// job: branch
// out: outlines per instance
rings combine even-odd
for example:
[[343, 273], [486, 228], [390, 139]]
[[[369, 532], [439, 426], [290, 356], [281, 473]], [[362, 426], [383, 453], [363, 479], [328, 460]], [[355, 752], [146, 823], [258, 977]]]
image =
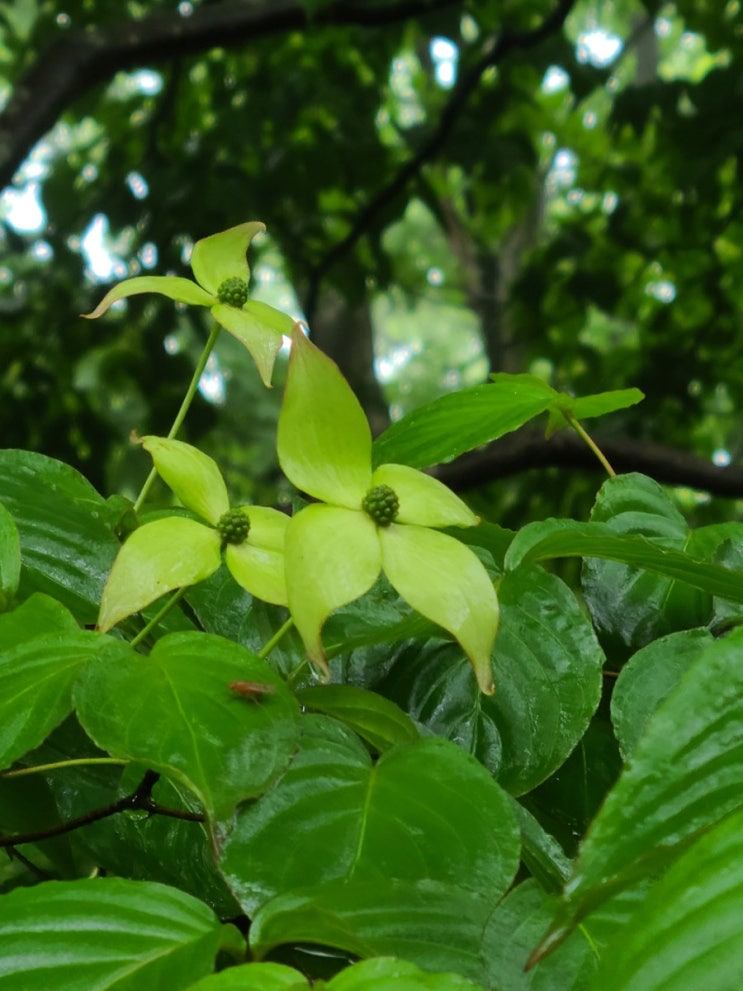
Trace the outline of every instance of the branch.
[[[548, 440], [539, 430], [525, 429], [506, 436], [477, 451], [470, 452], [447, 464], [437, 466], [434, 473], [438, 478], [457, 491], [464, 491], [532, 469], [555, 467], [596, 472], [602, 470], [594, 455], [578, 436], [566, 430], [557, 433]], [[598, 440], [603, 452], [618, 473], [638, 471], [664, 484], [685, 486], [727, 498], [743, 498], [743, 466], [719, 467], [707, 460], [689, 452], [663, 445], [626, 438]]]
[[47, 829], [22, 834], [0, 837], [0, 848], [13, 847], [24, 844], [37, 842], [67, 833], [84, 826], [127, 810], [140, 810], [155, 814], [196, 822], [202, 822], [206, 819], [203, 814], [162, 806], [152, 800], [151, 793], [160, 776], [157, 772], [147, 771], [138, 787], [130, 794], [105, 807], [94, 810], [76, 818]]
[[304, 312], [311, 324], [321, 281], [328, 272], [351, 247], [365, 234], [381, 211], [397, 198], [428, 161], [432, 160], [445, 144], [454, 126], [485, 71], [500, 64], [515, 50], [533, 48], [561, 28], [577, 0], [561, 0], [555, 10], [533, 32], [504, 34], [468, 72], [461, 76], [441, 114], [438, 124], [416, 153], [399, 170], [389, 183], [374, 196], [358, 213], [348, 233], [330, 249], [311, 273]]
[[372, 28], [416, 18], [456, 4], [457, 0], [413, 0], [372, 7], [340, 0], [310, 15], [298, 0], [271, 0], [258, 4], [241, 0], [226, 0], [221, 3], [203, 5], [188, 17], [181, 16], [178, 11], [71, 32], [50, 47], [17, 83], [10, 101], [0, 117], [0, 190], [8, 185], [33, 146], [54, 124], [69, 105], [94, 86], [112, 77], [117, 71], [135, 69], [183, 55], [197, 54], [215, 47], [234, 48], [262, 38], [295, 30], [328, 25], [353, 25]]

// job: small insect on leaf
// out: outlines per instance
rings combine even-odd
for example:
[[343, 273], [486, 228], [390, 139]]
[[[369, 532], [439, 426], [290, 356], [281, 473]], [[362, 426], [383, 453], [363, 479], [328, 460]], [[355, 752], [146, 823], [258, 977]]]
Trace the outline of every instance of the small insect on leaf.
[[229, 686], [230, 690], [237, 695], [256, 701], [260, 700], [263, 696], [276, 693], [276, 686], [270, 683], [247, 681], [233, 681]]

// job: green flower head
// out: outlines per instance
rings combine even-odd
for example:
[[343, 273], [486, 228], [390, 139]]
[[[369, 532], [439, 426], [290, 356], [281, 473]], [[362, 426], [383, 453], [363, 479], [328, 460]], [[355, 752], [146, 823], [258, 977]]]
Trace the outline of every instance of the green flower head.
[[255, 235], [266, 230], [263, 223], [255, 221], [242, 224], [196, 242], [192, 250], [191, 265], [196, 281], [171, 276], [145, 276], [128, 279], [111, 289], [95, 309], [84, 317], [92, 319], [103, 315], [115, 301], [134, 295], [155, 292], [179, 302], [208, 307], [216, 321], [244, 345], [253, 358], [265, 385], [270, 386], [275, 357], [282, 345], [283, 335], [291, 333], [292, 319], [265, 303], [248, 300], [249, 267], [246, 258], [247, 249]]
[[289, 523], [286, 539], [285, 564], [289, 608], [312, 662], [326, 669], [320, 630], [330, 613], [367, 592], [382, 570], [399, 594], [417, 611], [456, 637], [471, 662], [482, 691], [493, 692], [491, 654], [499, 618], [497, 595], [485, 568], [470, 547], [432, 528], [475, 525], [479, 520], [464, 503], [442, 483], [408, 466], [388, 464], [372, 469], [372, 438], [364, 412], [336, 365], [307, 339], [298, 324], [293, 333], [287, 383], [278, 428], [278, 455], [283, 471], [296, 487], [321, 501], [303, 508]]
[[195, 448], [177, 440], [148, 436], [141, 442], [151, 455], [159, 474], [185, 506], [203, 519], [203, 523], [185, 517], [173, 516], [149, 522], [133, 531], [120, 550], [103, 591], [97, 627], [104, 633], [122, 619], [139, 611], [169, 591], [195, 584], [207, 578], [219, 568], [222, 557], [237, 583], [259, 599], [284, 606], [287, 602], [283, 554], [289, 517], [273, 509], [253, 505], [230, 510], [226, 486], [216, 462]]

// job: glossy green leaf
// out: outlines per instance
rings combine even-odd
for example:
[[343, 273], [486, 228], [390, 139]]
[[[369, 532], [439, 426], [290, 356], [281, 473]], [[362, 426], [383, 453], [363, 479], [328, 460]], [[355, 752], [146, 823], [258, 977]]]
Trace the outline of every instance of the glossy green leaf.
[[676, 689], [650, 718], [627, 766], [596, 817], [583, 844], [572, 877], [567, 886], [550, 943], [564, 937], [587, 912], [617, 890], [667, 864], [692, 838], [741, 806], [743, 790], [743, 666], [740, 661], [743, 644], [743, 630], [737, 630], [708, 647], [682, 677]]
[[217, 531], [189, 518], [172, 516], [151, 521], [135, 530], [120, 549], [102, 593], [98, 625], [99, 630], [106, 632], [123, 619], [143, 609], [168, 592], [197, 583], [216, 571], [221, 562], [220, 539]]
[[148, 436], [141, 438], [142, 445], [151, 456], [158, 473], [175, 494], [184, 506], [214, 526], [229, 508], [229, 501], [226, 486], [219, 468], [215, 461], [197, 448], [176, 439]]
[[246, 257], [248, 247], [255, 236], [266, 230], [263, 222], [251, 221], [230, 228], [197, 241], [194, 245], [191, 257], [191, 266], [198, 283], [214, 296], [223, 281], [230, 278], [239, 278], [247, 282], [249, 278], [250, 272]]
[[703, 651], [713, 643], [713, 638], [707, 628], [676, 632], [654, 641], [634, 654], [620, 672], [612, 694], [611, 707], [612, 722], [624, 759], [628, 758], [632, 753], [648, 721], [656, 709], [675, 688], [687, 670], [698, 658]]
[[0, 613], [8, 608], [16, 594], [20, 578], [21, 556], [20, 540], [17, 528], [11, 516], [0, 502]]
[[[298, 713], [296, 703], [272, 668], [238, 645], [204, 633], [172, 634], [158, 641], [149, 658], [138, 654], [123, 644], [112, 643], [109, 654], [87, 668], [74, 693], [80, 722], [98, 746], [115, 756], [139, 760], [153, 768], [160, 769], [193, 790], [208, 812], [216, 818], [228, 818], [237, 802], [260, 794], [288, 763], [298, 734]], [[269, 683], [275, 690], [256, 701], [231, 691], [230, 684], [242, 681]]]
[[13, 518], [20, 536], [22, 557], [20, 592], [24, 596], [34, 591], [46, 592], [64, 604], [81, 624], [95, 623], [102, 589], [119, 545], [108, 523], [109, 509], [105, 501], [79, 473], [65, 464], [32, 452], [0, 450], [0, 501]]
[[[597, 629], [611, 640], [634, 649], [664, 634], [706, 624], [712, 616], [712, 596], [698, 587], [612, 562], [590, 559], [583, 567], [583, 591]], [[621, 536], [634, 535], [645, 537], [702, 561], [711, 559], [709, 554], [694, 546], [693, 534], [683, 517], [660, 485], [643, 475], [629, 474], [610, 479], [601, 488], [591, 514], [591, 521], [608, 525], [611, 530]], [[737, 577], [743, 591], [743, 573]]]
[[0, 983], [5, 991], [59, 991], [76, 991], [94, 987], [99, 991], [144, 991], [159, 988], [178, 991], [212, 969], [222, 929], [208, 906], [176, 889], [152, 883], [115, 878], [99, 878], [63, 882], [50, 882], [12, 892], [0, 899]]
[[510, 802], [485, 769], [458, 748], [441, 739], [422, 740], [387, 751], [374, 766], [361, 743], [338, 725], [316, 717], [306, 726], [300, 749], [282, 779], [253, 805], [241, 809], [223, 850], [222, 871], [248, 914], [277, 894], [336, 879], [357, 882], [385, 877], [411, 880], [431, 879], [497, 897], [509, 884], [518, 863], [519, 834]]
[[364, 412], [338, 367], [306, 338], [298, 326], [292, 336], [292, 347], [283, 402], [279, 419], [277, 441], [279, 462], [285, 474], [298, 489], [333, 505], [358, 510], [371, 482], [371, 432]]
[[420, 735], [411, 718], [394, 703], [378, 694], [352, 685], [321, 685], [298, 690], [295, 695], [299, 704], [314, 711], [335, 717], [349, 727], [381, 754], [396, 745], [416, 741]]
[[481, 698], [457, 647], [433, 642], [404, 644], [396, 650], [394, 663], [379, 688], [434, 732], [460, 744], [489, 768], [504, 788], [515, 795], [529, 791], [559, 767], [583, 735], [600, 697], [603, 655], [591, 627], [570, 589], [557, 578], [531, 566], [505, 575], [499, 584], [501, 621], [492, 656], [495, 694]]
[[83, 665], [94, 655], [100, 644], [100, 637], [93, 633], [80, 630], [69, 612], [58, 602], [36, 593], [13, 611], [0, 616], [0, 767], [6, 767], [23, 754], [37, 746], [72, 710], [72, 686]]
[[[669, 548], [644, 537], [631, 535], [619, 536], [605, 524], [551, 519], [526, 525], [514, 538], [506, 555], [506, 567], [513, 570], [522, 564], [562, 557], [598, 558], [644, 569], [693, 586], [709, 593], [737, 602], [743, 602], [743, 575], [721, 566], [697, 560], [681, 551]], [[606, 584], [606, 591], [610, 595], [611, 585]]]
[[374, 880], [336, 881], [312, 888], [305, 888], [275, 898], [258, 911], [253, 920], [250, 933], [250, 944], [255, 956], [263, 957], [275, 947], [288, 943], [315, 943], [344, 950], [361, 957], [396, 956], [432, 971], [451, 971], [475, 981], [485, 983], [481, 949], [483, 930], [494, 899], [459, 887], [453, 883], [401, 880], [381, 876]]
[[536, 943], [552, 917], [556, 899], [545, 893], [535, 881], [531, 879], [518, 885], [502, 900], [488, 920], [483, 939], [483, 957], [486, 963], [488, 986], [509, 991], [588, 991], [598, 963], [596, 950], [585, 933], [578, 930], [551, 956], [527, 972], [524, 967]]
[[593, 988], [597, 991], [686, 991], [712, 987], [717, 991], [738, 991], [743, 984], [743, 955], [741, 951], [741, 933], [743, 929], [743, 812], [739, 810], [709, 831], [683, 853], [651, 891], [626, 924], [617, 930], [603, 957]]
[[135, 295], [147, 293], [156, 293], [167, 297], [175, 301], [192, 305], [211, 306], [215, 301], [211, 295], [191, 280], [180, 277], [166, 276], [142, 276], [126, 280], [113, 287], [90, 313], [81, 315], [87, 319], [94, 319], [100, 317], [117, 301]]
[[515, 430], [546, 410], [557, 394], [546, 382], [529, 375], [504, 376], [499, 382], [473, 387], [445, 395], [403, 417], [391, 426], [375, 441], [373, 451], [374, 464], [398, 463], [420, 468], [447, 462], [462, 454]]
[[303, 974], [285, 965], [274, 963], [251, 963], [229, 968], [208, 976], [189, 986], [187, 991], [309, 991], [310, 986]]

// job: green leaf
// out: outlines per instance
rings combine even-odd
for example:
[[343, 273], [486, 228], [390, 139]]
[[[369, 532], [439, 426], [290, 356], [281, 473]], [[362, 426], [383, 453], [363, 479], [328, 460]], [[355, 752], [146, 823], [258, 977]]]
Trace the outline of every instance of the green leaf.
[[8, 608], [17, 593], [20, 578], [21, 560], [21, 551], [19, 534], [13, 519], [0, 502], [0, 613]]
[[332, 716], [341, 721], [365, 740], [379, 753], [383, 753], [398, 744], [413, 742], [419, 738], [419, 734], [411, 718], [396, 705], [375, 692], [349, 685], [323, 685], [301, 689], [295, 693], [298, 703], [312, 710]]
[[152, 457], [155, 467], [162, 478], [184, 506], [214, 526], [229, 508], [229, 501], [226, 486], [219, 468], [214, 460], [193, 446], [174, 439], [151, 436], [141, 438], [142, 445]]
[[529, 791], [559, 768], [584, 733], [600, 697], [603, 656], [589, 622], [569, 588], [562, 581], [538, 568], [528, 567], [505, 575], [499, 585], [501, 620], [493, 654], [494, 696], [481, 697], [457, 648], [432, 641], [404, 644], [397, 648], [389, 673], [376, 687], [437, 734], [456, 742], [477, 757], [497, 778], [503, 788], [515, 795]]
[[395, 522], [430, 527], [444, 527], [448, 526], [469, 527], [477, 524], [479, 519], [460, 498], [441, 482], [429, 475], [404, 465], [384, 464], [375, 470], [372, 477], [372, 486], [389, 486], [399, 499], [399, 511]]
[[279, 419], [277, 440], [279, 461], [285, 474], [296, 487], [322, 501], [358, 511], [371, 482], [371, 433], [365, 414], [338, 367], [306, 338], [299, 326], [292, 336], [292, 347], [283, 402]]
[[549, 421], [546, 435], [551, 436], [556, 430], [569, 426], [563, 413], [570, 413], [575, 420], [581, 420], [599, 417], [636, 404], [643, 400], [645, 396], [639, 389], [632, 388], [620, 390], [613, 390], [583, 397], [574, 397], [567, 394], [561, 393], [549, 411]]
[[486, 963], [489, 987], [502, 988], [506, 991], [588, 991], [597, 966], [597, 954], [582, 931], [577, 931], [552, 955], [529, 971], [525, 972], [525, 965], [534, 946], [552, 917], [556, 899], [544, 892], [534, 880], [530, 879], [518, 885], [502, 900], [488, 920], [483, 939], [483, 958]]
[[165, 276], [143, 276], [126, 280], [111, 289], [92, 312], [81, 315], [88, 319], [94, 319], [102, 316], [116, 301], [135, 295], [146, 293], [157, 293], [178, 302], [209, 307], [215, 302], [214, 298], [191, 280], [179, 277]]
[[[110, 652], [86, 669], [74, 693], [80, 721], [97, 745], [115, 756], [137, 760], [163, 771], [193, 790], [208, 813], [216, 818], [228, 818], [237, 802], [260, 794], [288, 763], [298, 735], [298, 709], [280, 678], [265, 663], [239, 645], [202, 633], [172, 634], [159, 640], [148, 658], [136, 653], [124, 644], [111, 643]], [[269, 683], [275, 690], [256, 701], [239, 696], [229, 688], [234, 681]]]
[[0, 767], [7, 767], [22, 755], [40, 744], [54, 727], [72, 711], [72, 686], [81, 668], [94, 654], [100, 645], [100, 637], [93, 633], [80, 630], [69, 612], [60, 603], [36, 593], [13, 611], [0, 616]]
[[456, 973], [430, 973], [429, 969], [422, 970], [412, 964], [393, 958], [377, 958], [360, 962], [344, 970], [328, 983], [328, 991], [478, 991], [477, 987], [466, 979]]
[[275, 947], [288, 943], [315, 943], [345, 950], [361, 957], [396, 956], [432, 971], [450, 971], [485, 984], [481, 951], [482, 933], [494, 900], [450, 883], [402, 880], [379, 877], [375, 880], [336, 881], [312, 888], [305, 888], [275, 898], [258, 911], [252, 921], [250, 936], [251, 949], [258, 958], [263, 957]]
[[250, 274], [246, 256], [250, 243], [257, 234], [266, 230], [263, 222], [253, 221], [241, 224], [199, 240], [194, 245], [191, 258], [191, 266], [198, 283], [214, 297], [222, 282], [231, 278], [239, 278], [247, 282]]
[[617, 930], [603, 957], [593, 988], [602, 991], [688, 991], [709, 987], [719, 991], [738, 991], [743, 983], [743, 957], [741, 953], [741, 932], [743, 928], [743, 811], [738, 811], [704, 835], [679, 857], [666, 874], [652, 889], [628, 922]]
[[[669, 632], [705, 625], [712, 616], [712, 596], [696, 587], [612, 562], [595, 560], [586, 562], [583, 571], [583, 587], [586, 601], [597, 629], [612, 642], [635, 649]], [[705, 540], [695, 547], [694, 534], [663, 489], [653, 480], [639, 474], [631, 474], [609, 479], [600, 490], [591, 514], [592, 522], [608, 525], [618, 535], [635, 535], [652, 539], [667, 548], [687, 553], [692, 558], [709, 561], [712, 553]], [[743, 575], [738, 575], [740, 584], [743, 590]]]
[[713, 638], [707, 628], [677, 632], [654, 641], [634, 654], [621, 670], [612, 694], [611, 709], [612, 722], [624, 759], [629, 758], [653, 713], [675, 688], [687, 670], [698, 658], [703, 651], [713, 643]]
[[743, 782], [743, 667], [740, 663], [743, 630], [736, 630], [724, 639], [714, 642], [685, 673], [674, 692], [653, 714], [616, 786], [612, 789], [584, 840], [549, 943], [560, 939], [590, 910], [618, 889], [665, 866], [692, 838], [741, 806]]
[[235, 825], [223, 848], [222, 871], [248, 914], [272, 897], [292, 889], [342, 879], [350, 884], [382, 877], [412, 880], [431, 879], [498, 896], [509, 884], [518, 863], [519, 833], [510, 802], [485, 769], [458, 748], [440, 739], [426, 739], [388, 750], [374, 766], [358, 741], [339, 725], [316, 717], [307, 726], [298, 752], [282, 779], [253, 805], [239, 809]]
[[447, 462], [462, 454], [515, 430], [548, 408], [557, 394], [547, 383], [531, 375], [515, 375], [501, 377], [496, 383], [476, 386], [445, 395], [403, 417], [391, 426], [375, 441], [373, 451], [374, 464], [398, 463], [420, 468]]
[[102, 594], [98, 624], [100, 630], [105, 633], [123, 619], [143, 609], [168, 592], [197, 583], [215, 572], [221, 563], [220, 539], [217, 531], [189, 518], [170, 516], [147, 523], [135, 530], [122, 546], [114, 563]]
[[208, 976], [188, 987], [187, 991], [308, 991], [309, 987], [308, 981], [300, 972], [281, 964], [273, 963], [252, 963], [229, 968]]
[[[506, 568], [512, 570], [524, 564], [562, 557], [599, 558], [647, 570], [686, 583], [709, 593], [737, 602], [743, 602], [743, 575], [721, 566], [697, 560], [681, 551], [675, 550], [641, 536], [620, 536], [604, 523], [582, 523], [570, 520], [549, 519], [526, 525], [514, 538], [506, 555]], [[611, 585], [606, 585], [607, 596], [611, 594]]]
[[22, 557], [20, 592], [22, 596], [38, 591], [46, 592], [64, 604], [81, 624], [91, 624], [95, 622], [104, 581], [120, 545], [107, 524], [109, 510], [105, 501], [79, 473], [65, 464], [32, 452], [5, 450], [0, 452], [0, 500], [13, 518], [20, 536]]
[[49, 882], [11, 892], [0, 900], [0, 983], [5, 991], [65, 991], [96, 987], [97, 991], [142, 991], [158, 988], [178, 991], [212, 969], [222, 929], [212, 912], [201, 902], [180, 891], [157, 884], [116, 878], [98, 878], [63, 882]]

